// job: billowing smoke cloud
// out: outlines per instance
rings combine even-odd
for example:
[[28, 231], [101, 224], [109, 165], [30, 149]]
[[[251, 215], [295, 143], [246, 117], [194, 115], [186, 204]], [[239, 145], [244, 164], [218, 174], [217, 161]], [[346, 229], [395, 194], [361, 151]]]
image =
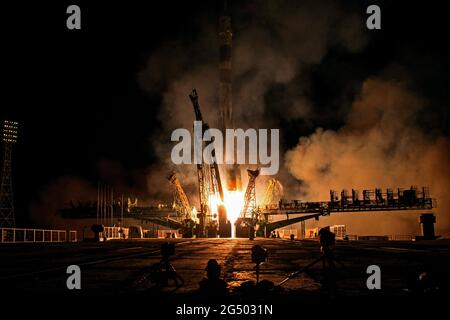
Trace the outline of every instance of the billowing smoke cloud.
[[[416, 125], [418, 115], [427, 108], [427, 102], [417, 96], [400, 83], [373, 78], [365, 81], [360, 95], [353, 104], [345, 125], [338, 131], [319, 129], [310, 136], [300, 138], [298, 145], [286, 153], [286, 165], [291, 174], [302, 182], [302, 192], [306, 200], [329, 199], [329, 189], [368, 189], [378, 187], [386, 188], [390, 187], [429, 186], [432, 194], [438, 200], [437, 219], [437, 229], [441, 232], [448, 232], [450, 228], [450, 203], [447, 190], [450, 179], [450, 170], [448, 166], [450, 162], [450, 143], [449, 139], [429, 134]], [[352, 233], [370, 232], [379, 234], [406, 233], [417, 231], [418, 227], [417, 219], [407, 219], [408, 216], [416, 217], [418, 213], [407, 213], [401, 214], [392, 212], [387, 214], [369, 213], [364, 216], [352, 214], [336, 215], [321, 221], [321, 225], [332, 223], [346, 223]]]
[[[236, 5], [236, 12], [232, 14], [232, 23], [234, 32], [233, 43], [233, 107], [235, 126], [239, 128], [280, 128], [279, 119], [267, 115], [274, 112], [287, 119], [305, 118], [317, 116], [306, 94], [310, 70], [310, 66], [319, 63], [331, 46], [339, 45], [351, 52], [359, 50], [364, 46], [366, 39], [361, 27], [362, 19], [358, 14], [348, 13], [333, 1], [319, 2], [315, 1], [298, 2], [286, 1], [250, 1], [245, 4]], [[187, 44], [181, 40], [174, 40], [166, 43], [150, 57], [146, 66], [139, 74], [139, 82], [143, 90], [152, 94], [163, 91], [163, 103], [159, 116], [164, 128], [160, 133], [152, 137], [153, 148], [160, 158], [159, 169], [160, 173], [150, 173], [148, 186], [154, 185], [155, 176], [174, 169], [182, 175], [180, 179], [185, 187], [195, 191], [197, 180], [194, 166], [174, 167], [170, 159], [170, 150], [174, 144], [170, 140], [170, 133], [177, 128], [192, 128], [194, 115], [188, 96], [193, 87], [197, 89], [204, 118], [213, 127], [217, 127], [219, 114], [218, 105], [218, 17], [210, 16], [199, 18], [200, 31], [195, 40]], [[289, 88], [283, 98], [283, 107], [280, 113], [280, 104], [268, 103], [265, 98], [269, 90], [275, 85], [283, 85]], [[247, 180], [243, 171], [243, 182]], [[280, 172], [281, 176], [286, 176], [285, 172]]]

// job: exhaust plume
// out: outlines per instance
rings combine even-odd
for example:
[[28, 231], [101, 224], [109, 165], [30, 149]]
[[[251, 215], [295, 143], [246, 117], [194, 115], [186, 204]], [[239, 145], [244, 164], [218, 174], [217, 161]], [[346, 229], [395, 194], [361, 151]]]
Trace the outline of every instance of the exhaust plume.
[[[377, 187], [386, 188], [390, 187], [429, 186], [433, 197], [438, 199], [437, 218], [437, 230], [442, 233], [448, 232], [450, 227], [448, 190], [450, 178], [450, 171], [448, 165], [450, 161], [450, 141], [446, 138], [429, 134], [416, 125], [420, 112], [426, 110], [427, 102], [410, 91], [401, 83], [373, 78], [365, 81], [359, 97], [354, 101], [345, 125], [338, 130], [326, 130], [319, 128], [308, 137], [301, 137], [297, 146], [286, 153], [286, 165], [290, 173], [302, 183], [302, 193], [307, 200], [329, 199], [329, 189], [371, 189]], [[407, 217], [418, 215], [410, 212], [400, 213], [336, 214], [324, 219], [321, 224], [346, 223], [351, 233], [361, 232], [383, 234], [419, 232], [418, 221]]]

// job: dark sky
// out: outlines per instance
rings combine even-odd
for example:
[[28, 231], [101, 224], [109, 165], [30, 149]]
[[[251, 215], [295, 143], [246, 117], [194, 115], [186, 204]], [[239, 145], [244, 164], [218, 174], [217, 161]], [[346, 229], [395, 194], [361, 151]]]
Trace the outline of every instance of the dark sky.
[[[35, 200], [39, 191], [60, 176], [79, 176], [95, 185], [99, 177], [99, 160], [106, 159], [120, 163], [124, 172], [140, 172], [157, 161], [149, 140], [164, 125], [157, 118], [161, 102], [161, 94], [144, 92], [138, 84], [137, 75], [154, 51], [167, 41], [179, 41], [180, 45], [194, 41], [200, 33], [203, 23], [215, 25], [220, 12], [222, 1], [94, 1], [55, 1], [51, 3], [40, 1], [21, 2], [16, 4], [1, 4], [2, 98], [0, 117], [20, 121], [19, 142], [16, 146], [14, 160], [14, 189], [16, 197], [18, 222], [26, 222], [29, 205]], [[346, 1], [341, 4], [347, 10], [363, 14], [368, 4], [379, 4], [382, 9], [382, 30], [368, 32], [368, 44], [361, 52], [349, 53], [336, 46], [312, 69], [310, 98], [323, 115], [307, 125], [300, 121], [281, 120], [282, 127], [296, 134], [284, 136], [283, 144], [292, 148], [300, 135], [310, 134], [319, 125], [328, 128], [338, 128], [342, 123], [338, 117], [329, 117], [339, 101], [355, 94], [361, 81], [369, 76], [387, 68], [394, 62], [399, 63], [414, 77], [414, 89], [432, 102], [431, 112], [421, 117], [422, 124], [448, 136], [449, 66], [447, 12], [442, 1], [423, 1], [415, 3], [400, 1]], [[252, 19], [252, 10], [258, 10], [257, 4], [248, 1], [229, 1], [230, 11], [235, 18], [236, 30]], [[82, 31], [70, 31], [66, 29], [66, 7], [71, 4], [79, 4], [82, 11]], [[145, 183], [125, 174], [122, 179], [130, 188], [145, 187]], [[277, 96], [287, 88], [280, 85], [269, 92], [266, 99], [278, 102]], [[167, 85], [161, 79], [161, 88]]]

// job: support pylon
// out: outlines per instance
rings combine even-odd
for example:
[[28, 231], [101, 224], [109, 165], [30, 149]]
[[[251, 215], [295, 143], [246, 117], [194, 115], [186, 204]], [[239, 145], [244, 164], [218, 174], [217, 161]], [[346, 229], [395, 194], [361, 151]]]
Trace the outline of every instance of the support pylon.
[[259, 176], [260, 171], [259, 167], [257, 170], [251, 170], [247, 169], [249, 179], [246, 191], [244, 198], [244, 204], [241, 213], [241, 217], [244, 218], [254, 218], [254, 212], [257, 208], [256, 203], [256, 194], [255, 181], [258, 176]]
[[183, 220], [191, 220], [191, 207], [188, 199], [182, 187], [180, 182], [175, 174], [176, 173], [171, 172], [167, 177], [173, 187], [173, 207], [179, 216]]

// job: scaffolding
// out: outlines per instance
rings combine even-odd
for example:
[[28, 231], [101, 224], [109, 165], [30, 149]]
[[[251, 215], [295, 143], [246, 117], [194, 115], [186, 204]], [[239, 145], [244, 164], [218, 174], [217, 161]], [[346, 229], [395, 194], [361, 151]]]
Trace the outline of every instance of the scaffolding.
[[180, 182], [175, 173], [171, 172], [167, 177], [171, 184], [172, 185], [174, 202], [173, 200], [173, 208], [177, 213], [179, 217], [183, 220], [191, 220], [191, 207], [188, 199], [182, 187]]
[[1, 180], [0, 191], [0, 228], [5, 227], [15, 228], [15, 217], [13, 193], [12, 180], [12, 147], [17, 141], [18, 122], [4, 120], [2, 130], [3, 154], [3, 163]]
[[251, 170], [247, 169], [249, 179], [244, 198], [244, 204], [240, 215], [242, 219], [249, 218], [254, 219], [257, 210], [256, 197], [256, 190], [255, 183], [256, 179], [259, 175], [260, 171], [259, 167], [257, 170]]
[[[219, 200], [223, 202], [224, 196], [218, 165], [215, 158], [216, 157], [214, 149], [211, 153], [212, 158], [211, 164], [204, 164], [202, 159], [197, 165], [197, 171], [200, 205], [200, 209], [197, 215], [199, 219], [199, 226], [197, 232], [199, 237], [215, 237], [217, 232], [217, 213], [213, 213], [218, 210]], [[202, 137], [209, 128], [209, 125], [203, 121], [203, 117], [200, 109], [200, 105], [198, 99], [198, 94], [194, 88], [189, 96], [193, 106], [195, 115], [195, 120], [202, 123], [201, 133]]]
[[[330, 197], [329, 201], [314, 202], [308, 202], [297, 200], [288, 201], [284, 200], [279, 202], [278, 206], [260, 206], [258, 209], [261, 215], [268, 217], [272, 215], [286, 215], [287, 219], [269, 223], [265, 226], [268, 232], [275, 229], [311, 219], [318, 220], [320, 216], [323, 216], [338, 212], [370, 212], [414, 210], [428, 210], [437, 207], [436, 200], [431, 198], [428, 187], [417, 188], [416, 186], [412, 186], [408, 189], [397, 188], [396, 194], [389, 187], [384, 193], [381, 188], [363, 190], [363, 198], [359, 199], [358, 194], [358, 190], [352, 189], [351, 196], [345, 189], [341, 191], [340, 195], [334, 190], [330, 190]], [[300, 217], [290, 218], [289, 215], [297, 215], [302, 214]]]

